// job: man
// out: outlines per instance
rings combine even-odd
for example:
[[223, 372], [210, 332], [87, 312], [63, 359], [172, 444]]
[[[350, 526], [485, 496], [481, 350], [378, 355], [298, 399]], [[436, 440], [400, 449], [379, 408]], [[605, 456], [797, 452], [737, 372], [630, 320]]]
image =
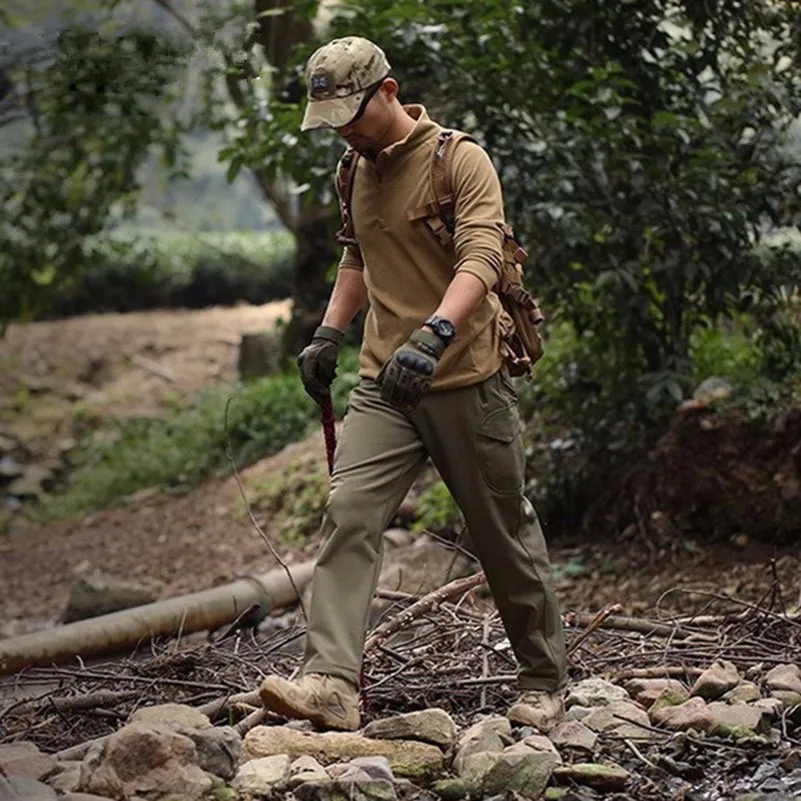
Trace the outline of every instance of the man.
[[330, 392], [343, 333], [362, 306], [368, 304], [360, 361], [360, 383], [350, 394], [322, 526], [324, 543], [315, 568], [302, 678], [295, 683], [270, 675], [259, 689], [264, 707], [284, 716], [306, 719], [321, 727], [353, 730], [360, 726], [358, 685], [366, 628], [380, 566], [383, 534], [426, 459], [430, 457], [462, 511], [519, 664], [520, 699], [509, 711], [509, 719], [548, 731], [564, 714], [565, 661], [562, 622], [553, 589], [546, 545], [534, 509], [523, 494], [524, 446], [515, 390], [502, 364], [499, 322], [500, 304], [494, 289], [502, 261], [503, 202], [499, 180], [487, 154], [477, 144], [463, 140], [453, 151], [451, 178], [456, 216], [453, 247], [445, 248], [424, 222], [431, 205], [430, 159], [441, 129], [420, 106], [402, 106], [385, 53], [366, 39], [348, 36], [319, 48], [307, 62], [308, 104], [301, 129], [334, 128], [359, 154], [350, 206], [356, 240], [345, 247], [324, 319], [298, 360], [305, 389], [318, 403]]

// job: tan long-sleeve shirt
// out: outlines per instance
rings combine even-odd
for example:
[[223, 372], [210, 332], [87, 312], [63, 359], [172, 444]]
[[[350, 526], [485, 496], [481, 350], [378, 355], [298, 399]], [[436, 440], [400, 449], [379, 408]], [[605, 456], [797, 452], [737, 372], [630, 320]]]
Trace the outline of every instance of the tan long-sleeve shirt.
[[490, 291], [496, 283], [502, 261], [503, 200], [499, 178], [486, 152], [474, 142], [462, 142], [454, 149], [450, 179], [455, 199], [455, 226], [453, 247], [444, 248], [421, 216], [413, 213], [434, 200], [430, 169], [432, 154], [441, 127], [430, 119], [421, 105], [405, 107], [417, 123], [409, 136], [382, 151], [374, 162], [360, 158], [353, 186], [351, 209], [358, 246], [346, 246], [339, 268], [362, 270], [369, 302], [360, 357], [360, 376], [375, 379], [382, 365], [436, 309], [456, 271], [472, 273], [484, 283], [488, 292], [467, 320], [459, 326], [456, 337], [444, 354], [435, 373], [432, 390], [451, 389], [476, 383], [497, 372], [502, 363], [499, 326], [500, 303], [496, 294]]

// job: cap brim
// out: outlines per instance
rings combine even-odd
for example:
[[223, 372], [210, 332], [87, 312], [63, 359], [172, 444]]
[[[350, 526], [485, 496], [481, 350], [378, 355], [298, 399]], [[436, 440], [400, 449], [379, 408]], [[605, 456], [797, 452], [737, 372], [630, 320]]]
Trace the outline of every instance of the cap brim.
[[307, 104], [301, 126], [301, 131], [323, 128], [338, 128], [347, 125], [357, 114], [367, 91], [361, 91], [346, 97], [315, 101], [311, 100]]

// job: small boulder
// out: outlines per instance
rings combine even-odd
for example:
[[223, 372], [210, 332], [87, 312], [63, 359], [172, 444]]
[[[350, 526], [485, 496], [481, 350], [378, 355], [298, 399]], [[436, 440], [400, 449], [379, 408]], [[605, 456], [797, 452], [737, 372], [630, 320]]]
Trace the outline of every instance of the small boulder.
[[725, 660], [717, 660], [699, 676], [692, 688], [690, 694], [707, 700], [717, 700], [740, 683], [741, 679], [739, 672], [734, 664]]
[[61, 619], [63, 623], [70, 623], [152, 603], [156, 600], [155, 594], [150, 590], [140, 585], [120, 580], [97, 571], [79, 577], [72, 586], [66, 607]]
[[310, 756], [306, 755], [299, 757], [292, 762], [290, 766], [289, 788], [292, 789], [303, 783], [313, 781], [326, 781], [329, 777], [325, 769], [317, 760]]
[[596, 733], [579, 721], [564, 721], [550, 732], [550, 739], [557, 748], [571, 749], [577, 751], [592, 752], [595, 747], [598, 737]]
[[434, 744], [446, 750], [455, 743], [457, 731], [454, 721], [445, 710], [438, 708], [433, 708], [380, 719], [371, 722], [364, 728], [363, 733], [365, 737], [380, 739], [392, 739], [417, 740]]
[[755, 734], [766, 734], [769, 730], [770, 714], [767, 709], [744, 704], [736, 704], [732, 705], [721, 702], [714, 702], [708, 705], [709, 712], [713, 715], [716, 722], [713, 732], [721, 734], [728, 734], [736, 738], [748, 733]]
[[598, 707], [581, 721], [585, 726], [596, 732], [614, 733], [616, 736], [631, 739], [647, 739], [651, 738], [649, 717], [644, 710], [630, 702], [615, 702], [606, 706]]
[[674, 730], [686, 730], [693, 729], [707, 733], [711, 732], [717, 724], [715, 717], [701, 697], [694, 697], [679, 705], [660, 708], [650, 714], [650, 718], [653, 723]]
[[395, 775], [412, 779], [430, 777], [440, 773], [444, 765], [444, 753], [436, 746], [416, 741], [396, 740], [380, 740], [367, 738], [358, 733], [344, 732], [329, 732], [323, 733], [296, 731], [286, 726], [256, 726], [245, 736], [243, 743], [244, 759], [283, 754], [293, 758], [308, 754], [324, 763], [351, 759], [362, 756], [386, 756]]
[[[212, 781], [197, 764], [197, 751], [192, 740], [165, 725], [136, 722], [127, 725], [110, 736], [97, 769], [93, 771], [83, 790], [112, 798], [146, 796], [158, 793], [165, 795], [173, 793], [184, 801], [198, 801], [212, 786]], [[83, 762], [89, 766], [90, 753]]]
[[575, 763], [571, 765], [559, 767], [554, 770], [554, 780], [560, 783], [575, 783], [590, 787], [601, 792], [612, 792], [623, 791], [631, 775], [627, 770], [615, 764]]
[[397, 794], [393, 783], [387, 781], [367, 779], [360, 781], [345, 781], [333, 780], [309, 783], [298, 786], [294, 792], [294, 797], [299, 801], [352, 801], [397, 801]]
[[528, 753], [481, 753], [475, 754], [466, 759], [460, 774], [470, 795], [476, 797], [484, 797], [502, 793], [513, 792], [528, 798], [537, 798], [545, 789], [558, 762], [556, 757], [550, 753], [532, 751]]
[[242, 747], [241, 737], [234, 728], [227, 726], [191, 729], [181, 728], [179, 732], [190, 738], [195, 744], [197, 751], [198, 765], [205, 771], [226, 780], [232, 779], [236, 774], [241, 759]]
[[626, 689], [637, 702], [646, 708], [650, 707], [663, 692], [667, 691], [674, 697], [681, 697], [681, 703], [689, 697], [688, 691], [684, 684], [678, 680], [669, 678], [655, 678], [647, 679], [637, 678], [626, 682]]
[[58, 761], [53, 757], [43, 753], [34, 743], [25, 741], [4, 745], [0, 744], [0, 775], [4, 774], [8, 777], [25, 779], [40, 780], [56, 767]]
[[765, 682], [768, 688], [772, 691], [785, 691], [795, 693], [801, 696], [801, 668], [793, 664], [782, 664], [775, 667], [769, 671], [765, 678]]
[[290, 758], [286, 755], [280, 754], [251, 760], [243, 764], [239, 769], [231, 785], [235, 789], [243, 793], [255, 796], [268, 796], [275, 792], [279, 792], [286, 788], [289, 782], [290, 774]]
[[732, 704], [751, 703], [761, 698], [761, 694], [757, 685], [752, 682], [743, 681], [735, 687], [723, 695], [723, 701]]
[[173, 729], [210, 729], [212, 725], [208, 716], [188, 705], [175, 703], [167, 703], [138, 709], [131, 715], [130, 723], [136, 722], [165, 725]]
[[630, 701], [631, 699], [628, 693], [624, 688], [599, 678], [589, 678], [578, 683], [569, 690], [565, 703], [568, 708], [573, 706], [592, 707], [606, 706], [617, 702]]

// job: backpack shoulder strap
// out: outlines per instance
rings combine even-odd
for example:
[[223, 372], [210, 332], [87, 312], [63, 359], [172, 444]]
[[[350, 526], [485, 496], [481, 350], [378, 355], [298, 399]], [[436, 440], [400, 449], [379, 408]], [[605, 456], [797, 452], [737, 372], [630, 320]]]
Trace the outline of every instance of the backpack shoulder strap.
[[451, 180], [453, 155], [456, 145], [462, 141], [477, 142], [474, 138], [464, 132], [445, 129], [439, 133], [432, 155], [431, 166], [431, 184], [435, 210], [444, 229], [440, 233], [436, 230], [437, 235], [445, 245], [451, 241], [455, 226], [455, 201]]
[[340, 211], [342, 225], [336, 234], [336, 241], [343, 245], [359, 245], [355, 235], [355, 231], [351, 208], [352, 193], [360, 154], [350, 146], [339, 160], [336, 171], [335, 185]]

